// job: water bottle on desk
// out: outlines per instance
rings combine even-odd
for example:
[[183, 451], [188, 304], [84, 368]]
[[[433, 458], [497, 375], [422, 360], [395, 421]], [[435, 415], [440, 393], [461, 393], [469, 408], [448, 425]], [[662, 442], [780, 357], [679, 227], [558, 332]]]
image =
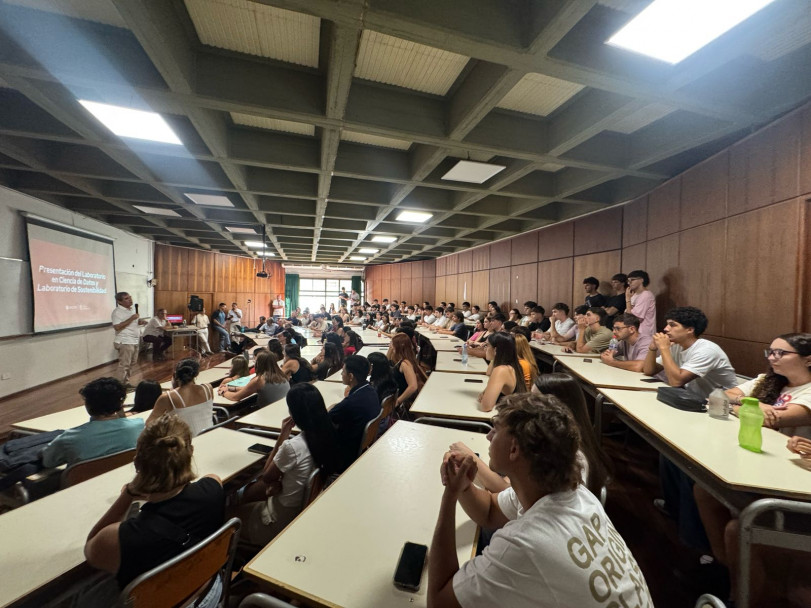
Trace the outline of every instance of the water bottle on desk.
[[762, 427], [764, 419], [764, 414], [760, 409], [758, 399], [747, 397], [741, 400], [741, 406], [738, 412], [740, 423], [739, 433], [738, 437], [740, 446], [751, 451], [759, 453], [762, 451]]
[[729, 414], [730, 407], [729, 403], [729, 399], [722, 388], [715, 388], [708, 397], [708, 412], [711, 417], [719, 419], [727, 419]]
[[612, 338], [607, 349], [615, 354], [618, 350], [619, 342], [616, 338]]
[[461, 347], [461, 361], [462, 365], [467, 365], [468, 363], [468, 348], [467, 343], [463, 343]]

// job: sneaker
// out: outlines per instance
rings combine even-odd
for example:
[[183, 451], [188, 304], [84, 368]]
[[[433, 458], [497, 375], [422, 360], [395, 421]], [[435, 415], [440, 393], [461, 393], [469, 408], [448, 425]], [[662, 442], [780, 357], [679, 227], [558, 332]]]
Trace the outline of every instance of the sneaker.
[[667, 508], [666, 501], [662, 498], [657, 498], [653, 500], [654, 507], [662, 514], [671, 518], [673, 517], [671, 513]]

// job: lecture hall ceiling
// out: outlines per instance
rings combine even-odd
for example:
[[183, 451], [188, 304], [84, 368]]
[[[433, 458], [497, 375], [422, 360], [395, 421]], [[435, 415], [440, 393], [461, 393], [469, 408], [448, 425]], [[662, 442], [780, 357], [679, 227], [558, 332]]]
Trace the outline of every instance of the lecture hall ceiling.
[[[370, 263], [432, 258], [629, 201], [807, 100], [811, 94], [811, 13], [806, 0], [779, 0], [679, 64], [671, 65], [605, 45], [607, 39], [649, 3], [643, 0], [563, 1], [489, 0], [1, 0], [0, 5], [0, 183], [162, 243], [240, 254], [256, 254], [244, 241], [260, 239], [261, 225], [267, 226], [268, 251], [286, 262]], [[115, 137], [78, 103], [78, 98], [162, 113], [183, 145], [162, 144]], [[480, 184], [442, 179], [461, 159], [506, 167]], [[395, 219], [403, 210], [433, 213], [425, 224], [403, 223]], [[395, 237], [392, 243], [371, 242], [375, 236]], [[360, 255], [362, 247], [380, 250]]]

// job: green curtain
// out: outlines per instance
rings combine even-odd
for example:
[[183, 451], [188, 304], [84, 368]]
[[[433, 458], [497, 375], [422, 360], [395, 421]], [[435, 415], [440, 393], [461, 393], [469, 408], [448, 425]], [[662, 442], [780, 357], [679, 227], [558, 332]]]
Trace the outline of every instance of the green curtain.
[[289, 317], [292, 311], [298, 306], [300, 278], [298, 274], [285, 274], [285, 311], [287, 316]]
[[351, 288], [357, 292], [361, 298], [361, 304], [364, 301], [363, 297], [362, 288], [362, 276], [351, 276]]

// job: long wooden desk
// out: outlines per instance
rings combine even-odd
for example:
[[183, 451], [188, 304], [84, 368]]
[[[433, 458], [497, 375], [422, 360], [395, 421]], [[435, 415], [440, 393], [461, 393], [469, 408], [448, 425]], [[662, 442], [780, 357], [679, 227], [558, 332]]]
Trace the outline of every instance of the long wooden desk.
[[484, 412], [479, 409], [478, 395], [485, 389], [488, 379], [485, 375], [433, 372], [410, 408], [410, 412], [418, 417], [427, 416], [482, 421], [489, 423], [496, 411]]
[[530, 346], [536, 354], [536, 357], [551, 367], [553, 371], [556, 371], [557, 363], [556, 357], [585, 357], [582, 353], [565, 352], [561, 345], [550, 343], [542, 343], [535, 341], [530, 341]]
[[788, 437], [772, 429], [762, 428], [763, 453], [756, 454], [738, 446], [739, 419], [734, 417], [724, 420], [715, 419], [704, 413], [684, 412], [657, 401], [655, 393], [612, 389], [600, 389], [601, 393], [617, 407], [620, 418], [661, 453], [668, 457], [690, 476], [733, 508], [742, 508], [754, 497], [734, 493], [752, 493], [806, 500], [811, 500], [811, 473], [806, 462], [786, 449]]
[[415, 331], [425, 340], [438, 352], [447, 351], [455, 352], [457, 347], [461, 347], [463, 341], [451, 335], [445, 334], [438, 334], [425, 328], [420, 328]]
[[362, 330], [362, 329], [356, 327], [351, 329], [360, 336], [365, 345], [389, 345], [392, 339], [384, 335], [378, 336], [377, 330], [371, 329]]
[[[78, 406], [70, 409], [18, 422], [12, 424], [11, 428], [18, 430], [37, 432], [47, 432], [61, 429], [65, 430], [76, 427], [89, 422], [90, 418], [85, 406]], [[145, 420], [149, 416], [150, 412], [148, 411], [133, 415]]]
[[[221, 367], [214, 367], [202, 370], [201, 370], [195, 380], [195, 384], [214, 384], [215, 386], [223, 379], [227, 376], [228, 369]], [[170, 379], [160, 384], [162, 389], [167, 390], [172, 388], [172, 380]]]
[[[285, 397], [250, 414], [241, 417], [235, 421], [235, 425], [272, 430], [279, 430], [283, 420], [290, 415]], [[328, 409], [343, 399], [346, 386], [332, 382], [315, 382], [314, 385], [322, 395]]]
[[[134, 465], [128, 465], [119, 468], [6, 513], [0, 516], [0, 536], [3, 540], [3, 550], [0, 556], [0, 570], [3, 574], [0, 589], [0, 607], [5, 606], [27, 595], [84, 563], [83, 549], [88, 532], [118, 496], [122, 486], [134, 477]], [[194, 438], [194, 458], [196, 471], [201, 475], [214, 473], [226, 481], [264, 457], [246, 450], [258, 440], [256, 436], [221, 428]]]
[[555, 357], [565, 369], [561, 371], [568, 371], [588, 385], [598, 388], [610, 388], [645, 391], [655, 391], [660, 387], [667, 385], [663, 382], [653, 379], [641, 373], [611, 367], [603, 363], [598, 355], [588, 355], [580, 354], [576, 357], [568, 356]]
[[[439, 467], [444, 453], [452, 442], [463, 441], [472, 449], [484, 455], [489, 451], [485, 435], [400, 421], [391, 428], [304, 512], [244, 568], [246, 573], [271, 584], [276, 589], [304, 600], [309, 605], [360, 608], [420, 607], [426, 605], [427, 571], [423, 572], [420, 591], [415, 593], [399, 590], [391, 583], [403, 544], [407, 541], [430, 546], [443, 490], [439, 477]], [[473, 556], [477, 527], [457, 505], [456, 518], [456, 545], [459, 562], [464, 563]]]
[[443, 372], [463, 374], [485, 374], [487, 370], [488, 364], [483, 358], [475, 357], [469, 357], [467, 364], [462, 365], [460, 353], [448, 351], [438, 351], [436, 361], [435, 372]]

